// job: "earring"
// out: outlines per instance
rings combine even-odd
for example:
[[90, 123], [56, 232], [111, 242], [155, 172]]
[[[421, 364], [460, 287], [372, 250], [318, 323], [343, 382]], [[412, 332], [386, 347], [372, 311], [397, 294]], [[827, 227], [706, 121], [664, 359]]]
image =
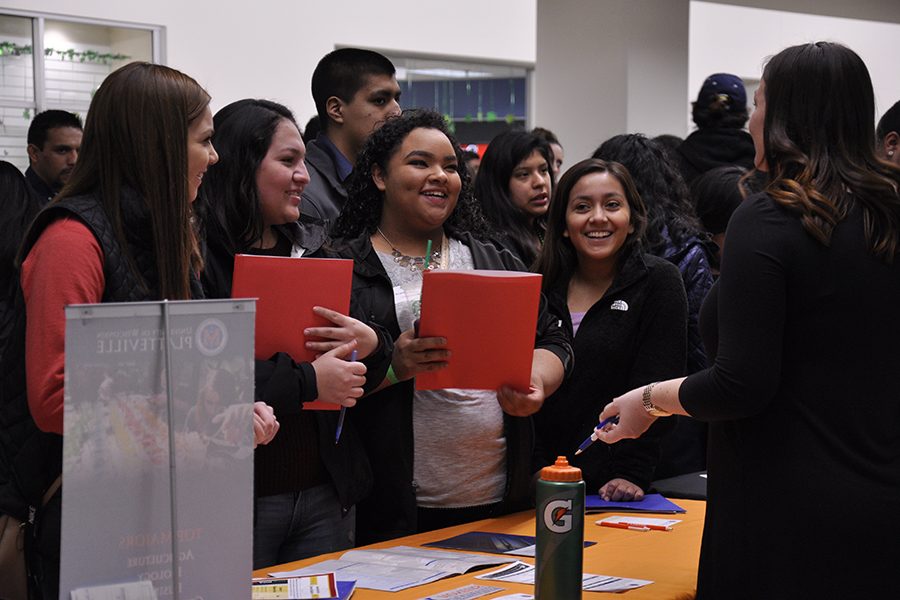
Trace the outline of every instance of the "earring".
[[887, 154], [889, 158], [890, 157], [893, 157], [894, 153], [894, 151], [893, 150], [889, 150]]

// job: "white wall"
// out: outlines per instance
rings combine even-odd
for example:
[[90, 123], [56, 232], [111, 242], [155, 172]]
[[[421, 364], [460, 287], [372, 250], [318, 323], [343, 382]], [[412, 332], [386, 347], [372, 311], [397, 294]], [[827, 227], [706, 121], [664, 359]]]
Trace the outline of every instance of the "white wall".
[[614, 135], [629, 132], [638, 132], [653, 136], [664, 133], [683, 133], [687, 91], [688, 39], [689, 0], [538, 0], [537, 45], [538, 54], [534, 77], [535, 96], [534, 123], [555, 131], [566, 151], [565, 168], [590, 155], [600, 143]]
[[380, 0], [376, 2], [330, 2], [303, 0], [258, 0], [245, 3], [214, 2], [210, 0], [154, 0], [149, 2], [93, 0], [4, 0], [2, 8], [166, 26], [167, 64], [193, 76], [212, 94], [214, 110], [243, 97], [261, 97], [281, 101], [293, 109], [301, 126], [315, 111], [310, 92], [310, 79], [318, 59], [338, 46], [357, 46], [388, 50], [397, 53], [411, 53], [534, 64], [535, 56], [536, 0], [456, 0], [452, 3], [424, 0], [414, 3], [397, 0]]
[[689, 99], [694, 100], [706, 75], [717, 72], [729, 72], [758, 81], [766, 58], [789, 46], [821, 40], [840, 42], [858, 53], [869, 69], [875, 91], [876, 103], [876, 115], [880, 115], [900, 99], [900, 81], [894, 44], [900, 37], [900, 24], [805, 14], [697, 1], [692, 1], [690, 7], [690, 32], [688, 81]]

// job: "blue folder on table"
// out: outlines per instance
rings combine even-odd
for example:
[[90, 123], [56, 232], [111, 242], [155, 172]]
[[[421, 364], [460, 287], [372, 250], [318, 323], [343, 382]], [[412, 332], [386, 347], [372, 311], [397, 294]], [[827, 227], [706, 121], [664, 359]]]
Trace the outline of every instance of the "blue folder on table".
[[622, 502], [604, 501], [597, 495], [587, 495], [585, 499], [585, 513], [611, 512], [629, 512], [673, 514], [686, 512], [684, 509], [658, 494], [648, 494], [640, 501]]

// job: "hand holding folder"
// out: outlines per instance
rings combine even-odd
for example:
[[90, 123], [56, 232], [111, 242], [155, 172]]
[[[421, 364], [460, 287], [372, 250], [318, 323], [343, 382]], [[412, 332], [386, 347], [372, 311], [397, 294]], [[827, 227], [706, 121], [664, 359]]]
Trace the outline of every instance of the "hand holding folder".
[[521, 391], [529, 390], [540, 294], [541, 275], [509, 271], [476, 270], [472, 271], [429, 271], [424, 273], [422, 291], [422, 314], [419, 326], [419, 337], [444, 337], [451, 353], [447, 367], [436, 371], [419, 373], [416, 377], [416, 390], [455, 388], [496, 390], [506, 385]]
[[[256, 312], [255, 357], [265, 361], [278, 352], [286, 352], [296, 362], [312, 362], [316, 357], [316, 352], [306, 347], [305, 329], [334, 326], [332, 322], [313, 311], [313, 306], [322, 306], [346, 315], [349, 311], [353, 263], [349, 260], [236, 255], [232, 288], [232, 298], [257, 298]], [[323, 402], [308, 402], [303, 404], [306, 410], [339, 410], [339, 405]]]

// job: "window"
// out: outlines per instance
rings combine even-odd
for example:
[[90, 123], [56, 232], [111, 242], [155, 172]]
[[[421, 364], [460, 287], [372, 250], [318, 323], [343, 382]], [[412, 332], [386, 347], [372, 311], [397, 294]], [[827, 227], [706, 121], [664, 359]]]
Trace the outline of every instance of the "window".
[[458, 141], [465, 146], [472, 143], [482, 147], [499, 133], [511, 128], [525, 129], [528, 114], [527, 83], [529, 70], [523, 66], [490, 64], [431, 59], [389, 56], [397, 69], [397, 78], [402, 91], [401, 104], [404, 108], [430, 108], [444, 115], [450, 122]]
[[107, 75], [121, 65], [138, 60], [161, 63], [163, 28], [156, 26], [117, 23], [94, 20], [65, 18], [26, 12], [0, 11], [0, 159], [11, 162], [24, 171], [28, 164], [26, 149], [27, 130], [34, 114], [49, 109], [61, 109], [76, 113], [84, 120], [93, 94]]

